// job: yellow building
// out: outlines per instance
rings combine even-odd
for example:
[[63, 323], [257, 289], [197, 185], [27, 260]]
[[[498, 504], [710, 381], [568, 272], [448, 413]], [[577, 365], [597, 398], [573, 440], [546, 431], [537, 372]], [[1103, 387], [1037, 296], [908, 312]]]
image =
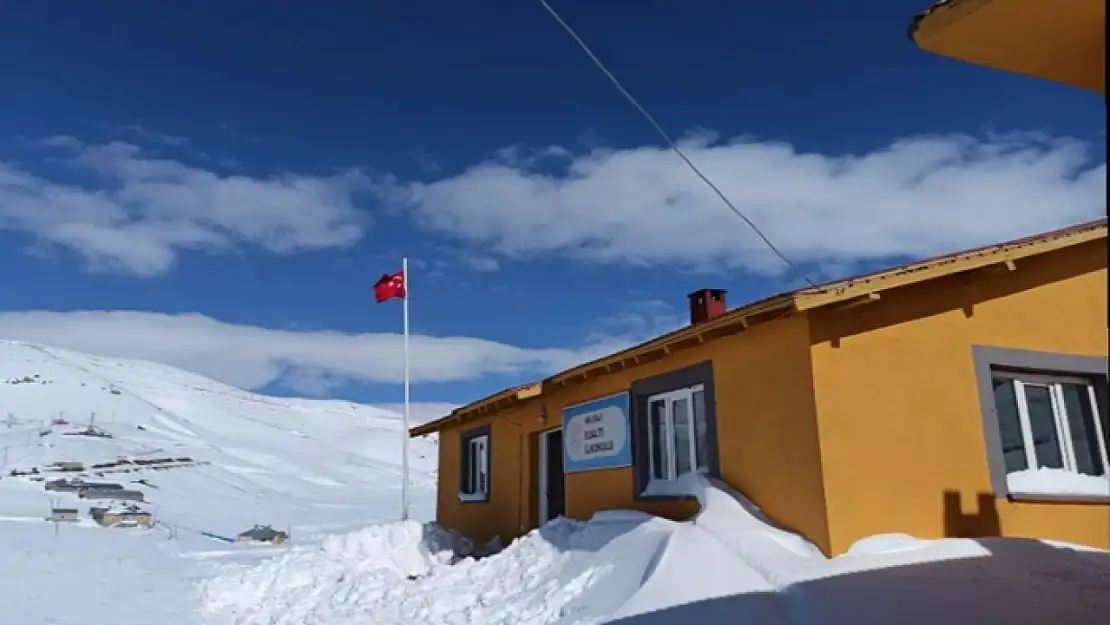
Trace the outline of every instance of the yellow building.
[[1107, 480], [1107, 224], [1102, 220], [1025, 239], [924, 261], [873, 274], [784, 294], [728, 311], [724, 291], [699, 291], [690, 296], [690, 326], [531, 384], [497, 393], [412, 430], [412, 435], [440, 434], [437, 522], [478, 540], [511, 539], [558, 515], [584, 520], [605, 509], [636, 509], [678, 520], [697, 511], [697, 503], [676, 487], [676, 477], [694, 470], [714, 475], [744, 493], [779, 523], [804, 534], [828, 554], [842, 553], [854, 540], [877, 533], [902, 532], [923, 538], [992, 535], [1045, 537], [1110, 548], [1110, 484]]
[[1106, 0], [941, 0], [913, 19], [910, 29], [911, 39], [924, 50], [979, 65], [1041, 78], [1105, 93], [1105, 22]]

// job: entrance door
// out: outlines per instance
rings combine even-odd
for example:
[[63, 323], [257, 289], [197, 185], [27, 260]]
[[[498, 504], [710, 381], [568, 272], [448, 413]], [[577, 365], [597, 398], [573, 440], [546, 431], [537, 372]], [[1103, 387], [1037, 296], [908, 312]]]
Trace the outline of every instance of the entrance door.
[[565, 498], [563, 460], [563, 449], [562, 428], [557, 428], [539, 433], [538, 481], [539, 485], [539, 523], [542, 524], [565, 513]]

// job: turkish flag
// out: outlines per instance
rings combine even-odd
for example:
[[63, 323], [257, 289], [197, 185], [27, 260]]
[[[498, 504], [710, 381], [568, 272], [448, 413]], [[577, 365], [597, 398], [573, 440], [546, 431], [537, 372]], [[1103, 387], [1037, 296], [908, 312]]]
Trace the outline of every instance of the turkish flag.
[[383, 274], [379, 280], [373, 285], [374, 292], [377, 303], [381, 303], [393, 298], [406, 298], [404, 271], [393, 274]]

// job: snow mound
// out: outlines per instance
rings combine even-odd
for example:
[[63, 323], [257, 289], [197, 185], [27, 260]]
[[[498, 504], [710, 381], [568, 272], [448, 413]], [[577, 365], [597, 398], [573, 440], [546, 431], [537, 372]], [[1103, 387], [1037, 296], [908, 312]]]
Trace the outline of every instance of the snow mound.
[[603, 512], [586, 523], [558, 519], [513, 542], [501, 552], [482, 559], [456, 558], [458, 538], [430, 525], [386, 525], [327, 540], [318, 549], [295, 549], [286, 555], [252, 567], [229, 570], [202, 585], [204, 617], [238, 625], [342, 625], [360, 623], [403, 625], [681, 625], [749, 622], [770, 625], [930, 625], [941, 623], [978, 623], [1095, 625], [1110, 611], [1110, 552], [1025, 539], [964, 539], [920, 540], [899, 533], [859, 540], [846, 555], [828, 560], [807, 540], [772, 523], [744, 496], [713, 479], [695, 478], [688, 485], [703, 507], [690, 522], [678, 523], [630, 511]]
[[[559, 519], [519, 539], [498, 554], [478, 560], [456, 557], [470, 547], [456, 536], [433, 525], [409, 523], [382, 525], [325, 541], [319, 549], [295, 548], [287, 554], [252, 566], [225, 571], [200, 585], [204, 613], [210, 618], [231, 620], [238, 625], [291, 625], [367, 623], [378, 625], [451, 624], [516, 625], [560, 623], [592, 624], [611, 611], [640, 584], [633, 578], [608, 576], [620, 562], [622, 571], [645, 567], [664, 537], [669, 523], [642, 515], [587, 523]], [[583, 592], [606, 590], [597, 606]], [[634, 526], [647, 526], [643, 532], [629, 532]]]
[[825, 557], [818, 547], [799, 534], [780, 527], [765, 515], [761, 509], [736, 490], [717, 479], [699, 475], [687, 478], [690, 489], [697, 496], [701, 509], [692, 523], [710, 534], [774, 585], [781, 586], [789, 580], [791, 573], [801, 567], [825, 561]]

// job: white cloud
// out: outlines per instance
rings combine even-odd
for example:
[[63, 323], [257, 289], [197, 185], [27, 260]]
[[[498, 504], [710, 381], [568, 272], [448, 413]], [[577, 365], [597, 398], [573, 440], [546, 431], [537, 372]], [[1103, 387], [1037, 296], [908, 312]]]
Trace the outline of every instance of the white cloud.
[[498, 260], [491, 256], [471, 254], [463, 254], [459, 256], [459, 261], [465, 266], [473, 270], [481, 272], [497, 272], [500, 268], [500, 264]]
[[[40, 343], [110, 357], [126, 357], [166, 363], [246, 389], [258, 389], [276, 381], [298, 392], [321, 395], [345, 381], [400, 382], [403, 378], [401, 334], [349, 334], [327, 331], [292, 331], [226, 323], [198, 314], [173, 315], [134, 311], [83, 311], [71, 312], [23, 311], [0, 313], [0, 338]], [[476, 380], [490, 374], [512, 374], [528, 379], [562, 370], [625, 346], [627, 341], [599, 340], [579, 349], [564, 348], [530, 349], [477, 338], [414, 335], [410, 337], [412, 381], [418, 383]]]
[[[928, 256], [1033, 233], [1103, 215], [1106, 207], [1106, 166], [1091, 162], [1087, 143], [1027, 133], [978, 139], [965, 136], [928, 136], [908, 138], [860, 156], [800, 153], [787, 144], [742, 140], [720, 143], [703, 133], [682, 143], [687, 155], [785, 252], [797, 261], [833, 265], [901, 256]], [[775, 275], [785, 269], [748, 228], [670, 151], [653, 147], [573, 153], [565, 148], [547, 147], [525, 157], [516, 146], [457, 175], [433, 182], [394, 185], [388, 199], [411, 207], [419, 222], [430, 229], [455, 236], [479, 251], [513, 257], [560, 255], [587, 262], [674, 266], [702, 270], [737, 267]]]
[[688, 324], [688, 311], [680, 311], [672, 304], [660, 299], [633, 299], [612, 301], [618, 310], [614, 313], [597, 319], [591, 324], [595, 331], [589, 339], [604, 340], [608, 337], [621, 337], [633, 343], [671, 332]]
[[180, 250], [231, 251], [247, 244], [279, 254], [350, 246], [361, 239], [367, 222], [354, 203], [355, 193], [369, 188], [369, 180], [359, 172], [350, 171], [330, 176], [287, 174], [266, 178], [224, 176], [174, 160], [154, 157], [135, 145], [118, 142], [89, 146], [72, 137], [62, 136], [38, 141], [40, 147], [59, 152], [53, 161], [84, 178], [84, 185], [34, 174], [16, 165], [0, 163], [0, 228], [27, 233], [41, 246], [61, 246], [80, 254], [93, 269], [116, 271], [143, 276], [161, 275], [172, 267]]
[[187, 148], [191, 146], [191, 142], [188, 138], [155, 131], [138, 124], [130, 124], [119, 128], [119, 131], [126, 135], [133, 136], [136, 140], [149, 143], [160, 144], [172, 147]]

